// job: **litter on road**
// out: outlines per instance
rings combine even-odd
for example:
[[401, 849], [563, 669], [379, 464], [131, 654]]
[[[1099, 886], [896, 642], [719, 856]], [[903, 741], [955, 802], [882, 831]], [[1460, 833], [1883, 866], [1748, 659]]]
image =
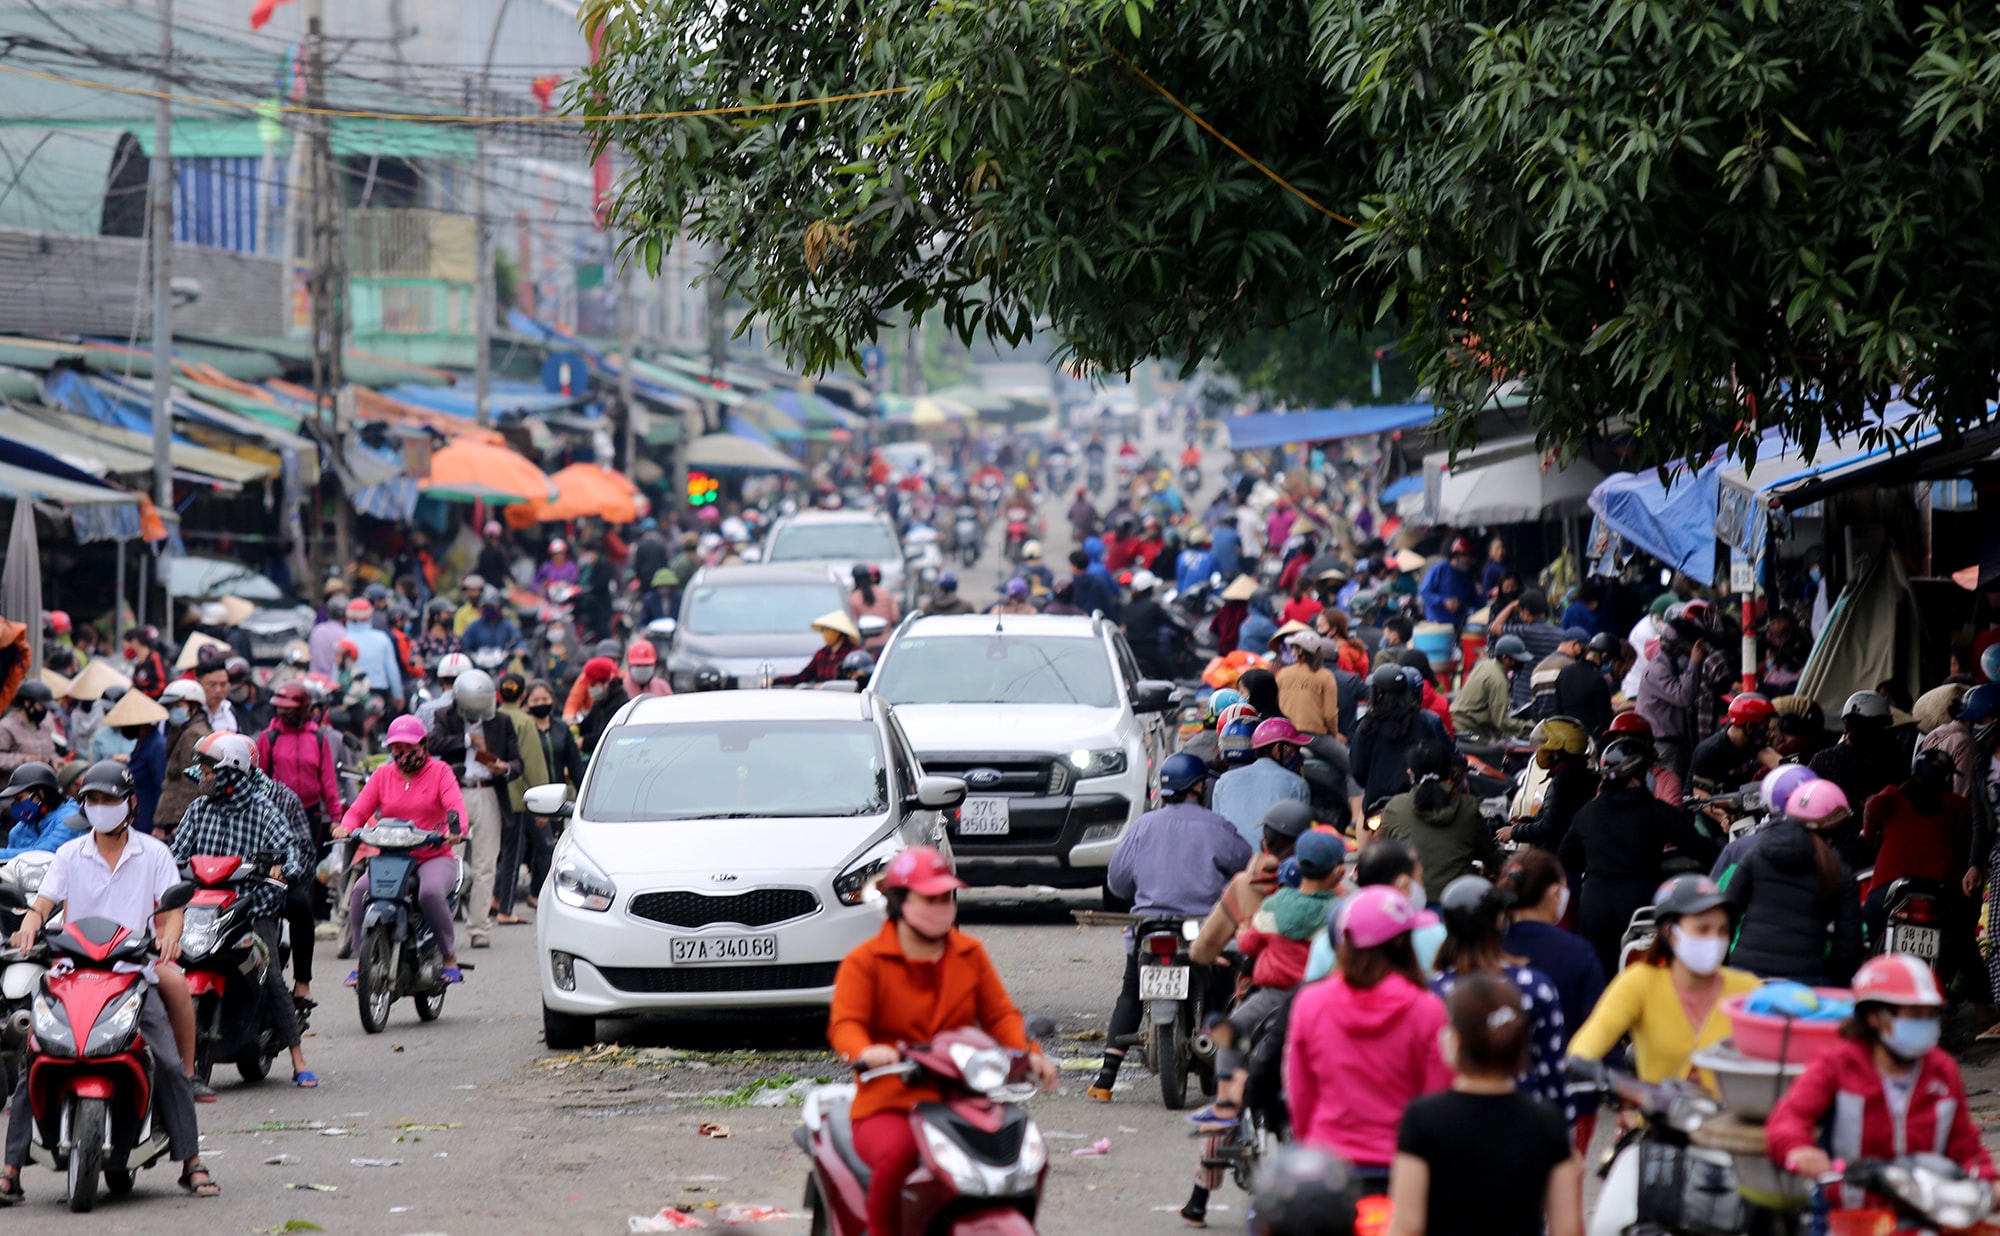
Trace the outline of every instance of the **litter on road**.
[[704, 1221], [696, 1216], [672, 1207], [664, 1207], [652, 1216], [636, 1215], [628, 1217], [628, 1233], [659, 1233], [706, 1227]]
[[1104, 1156], [1109, 1154], [1112, 1143], [1110, 1138], [1101, 1138], [1088, 1146], [1077, 1149], [1071, 1152], [1073, 1157]]

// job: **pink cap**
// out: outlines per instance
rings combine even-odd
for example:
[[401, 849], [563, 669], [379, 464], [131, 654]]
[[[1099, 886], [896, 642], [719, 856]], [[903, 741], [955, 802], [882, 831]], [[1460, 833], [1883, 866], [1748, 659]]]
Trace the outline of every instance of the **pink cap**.
[[423, 723], [413, 715], [406, 714], [398, 717], [390, 723], [385, 736], [385, 742], [389, 744], [408, 743], [421, 744], [426, 741], [427, 734]]
[[1390, 885], [1372, 885], [1361, 889], [1348, 898], [1341, 912], [1340, 931], [1356, 948], [1375, 948], [1420, 926], [1420, 912], [1405, 895]]

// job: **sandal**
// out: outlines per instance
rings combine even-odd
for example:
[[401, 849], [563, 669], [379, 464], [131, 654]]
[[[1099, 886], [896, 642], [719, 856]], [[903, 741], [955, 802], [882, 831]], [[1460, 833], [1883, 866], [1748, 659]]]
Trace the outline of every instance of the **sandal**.
[[464, 982], [462, 971], [460, 967], [447, 967], [441, 970], [440, 976], [446, 984], [455, 984]]
[[206, 1198], [219, 1197], [220, 1189], [207, 1168], [198, 1161], [185, 1167], [178, 1181], [181, 1188], [192, 1196]]
[[511, 914], [501, 914], [496, 916], [495, 922], [499, 925], [527, 925], [530, 921], [522, 916]]
[[25, 1200], [25, 1193], [20, 1182], [18, 1171], [0, 1173], [0, 1206], [12, 1206]]
[[309, 1089], [319, 1087], [319, 1080], [313, 1072], [308, 1070], [295, 1073], [292, 1080], [295, 1087]]
[[358, 987], [358, 969], [350, 971], [344, 980], [344, 986], [351, 989]]

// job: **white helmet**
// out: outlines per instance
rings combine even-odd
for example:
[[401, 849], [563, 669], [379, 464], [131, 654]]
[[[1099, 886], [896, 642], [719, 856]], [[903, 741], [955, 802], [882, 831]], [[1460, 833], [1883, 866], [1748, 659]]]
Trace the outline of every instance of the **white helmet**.
[[205, 694], [200, 684], [190, 679], [183, 678], [172, 681], [163, 688], [158, 699], [164, 706], [177, 702], [200, 703], [205, 704]]
[[472, 658], [461, 652], [455, 652], [446, 655], [440, 659], [435, 675], [442, 681], [452, 681], [473, 668]]
[[209, 761], [219, 769], [227, 768], [246, 774], [257, 766], [256, 744], [248, 737], [240, 733], [224, 731], [211, 733], [200, 740], [195, 749], [196, 758]]

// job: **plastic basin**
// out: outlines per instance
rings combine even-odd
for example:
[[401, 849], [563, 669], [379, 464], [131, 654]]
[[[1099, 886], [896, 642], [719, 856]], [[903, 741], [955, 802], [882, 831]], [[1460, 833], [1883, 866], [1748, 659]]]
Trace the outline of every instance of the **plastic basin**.
[[[1744, 1056], [1767, 1061], [1807, 1062], [1823, 1048], [1838, 1040], [1841, 1020], [1813, 1020], [1747, 1012], [1744, 1007], [1748, 993], [1723, 1000], [1722, 1009], [1731, 1022], [1734, 1048]], [[1815, 988], [1815, 992], [1823, 998], [1851, 999], [1851, 993], [1843, 989]]]

